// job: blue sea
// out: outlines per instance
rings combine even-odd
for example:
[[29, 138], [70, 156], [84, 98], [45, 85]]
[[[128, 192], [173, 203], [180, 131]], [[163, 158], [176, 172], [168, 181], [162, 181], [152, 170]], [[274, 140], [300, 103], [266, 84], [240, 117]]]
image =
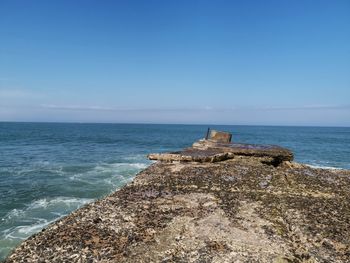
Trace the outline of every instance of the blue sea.
[[[147, 153], [176, 150], [189, 146], [195, 141], [204, 137], [208, 126], [204, 125], [159, 125], [137, 124], [73, 124], [51, 123], [4, 123], [0, 124], [0, 260], [4, 258], [16, 245], [34, 233], [39, 231], [48, 224], [64, 216], [83, 205], [105, 196], [131, 181], [137, 173], [152, 163], [146, 158]], [[284, 146], [294, 151], [296, 161], [319, 167], [339, 169], [350, 169], [350, 128], [312, 127], [241, 126], [223, 126], [211, 125], [210, 128], [232, 132], [234, 141], [243, 143], [274, 144]]]

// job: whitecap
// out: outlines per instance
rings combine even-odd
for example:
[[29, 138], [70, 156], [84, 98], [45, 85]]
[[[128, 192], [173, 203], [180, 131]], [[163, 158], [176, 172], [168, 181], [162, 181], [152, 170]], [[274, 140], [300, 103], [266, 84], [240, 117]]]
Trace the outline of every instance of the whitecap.
[[335, 170], [344, 170], [343, 168], [328, 166], [317, 165], [305, 164], [308, 166], [315, 169], [320, 169]]
[[29, 208], [47, 208], [51, 206], [59, 204], [63, 204], [69, 206], [79, 206], [87, 203], [92, 201], [94, 199], [84, 198], [64, 197], [57, 197], [52, 199], [48, 198], [40, 199], [31, 203], [29, 206]]
[[104, 179], [103, 182], [116, 188], [118, 188], [122, 185], [124, 185], [129, 182], [132, 181], [132, 177], [129, 177], [117, 174], [118, 175], [108, 178]]
[[2, 218], [2, 222], [3, 221], [15, 218], [22, 217], [23, 217], [23, 216], [25, 212], [24, 210], [20, 209], [12, 209], [12, 210], [8, 212], [4, 218]]
[[106, 169], [106, 168], [110, 170], [110, 169], [121, 168], [129, 168], [144, 169], [148, 167], [150, 165], [147, 163], [130, 163], [122, 162], [120, 163], [109, 163], [111, 164], [104, 163], [100, 165], [95, 168], [97, 170], [102, 170]]
[[101, 163], [97, 165], [91, 170], [86, 172], [80, 173], [76, 173], [69, 176], [69, 180], [78, 181], [90, 184], [91, 180], [89, 178], [93, 179], [94, 184], [97, 177], [104, 179], [103, 177], [112, 177], [116, 175], [123, 175], [125, 174], [129, 176], [133, 176], [134, 175], [141, 170], [147, 168], [151, 163], [133, 163], [119, 162], [117, 163]]
[[45, 198], [34, 201], [26, 206], [24, 209], [12, 209], [4, 218], [5, 223], [10, 220], [13, 221], [17, 221], [16, 226], [9, 227], [1, 232], [0, 240], [23, 240], [27, 238], [31, 235], [38, 232], [51, 223], [64, 216], [83, 205], [93, 201], [93, 199], [85, 198], [63, 197], [58, 197], [54, 198]]
[[58, 213], [62, 214], [62, 211], [67, 211], [69, 212], [73, 210], [78, 208], [83, 205], [93, 201], [95, 199], [85, 198], [63, 197], [57, 197], [55, 198], [45, 198], [33, 201], [29, 204], [27, 204], [25, 208], [21, 209], [13, 209], [7, 213], [4, 217], [4, 221], [26, 219], [24, 220], [29, 220], [36, 219], [38, 214], [44, 214], [42, 215], [49, 214]]
[[30, 236], [31, 235], [38, 232], [45, 227], [56, 220], [58, 219], [47, 221], [49, 220], [43, 219], [38, 219], [37, 221], [32, 224], [28, 225], [21, 225], [8, 229], [5, 231], [3, 231], [3, 238], [12, 240], [15, 239], [23, 240]]

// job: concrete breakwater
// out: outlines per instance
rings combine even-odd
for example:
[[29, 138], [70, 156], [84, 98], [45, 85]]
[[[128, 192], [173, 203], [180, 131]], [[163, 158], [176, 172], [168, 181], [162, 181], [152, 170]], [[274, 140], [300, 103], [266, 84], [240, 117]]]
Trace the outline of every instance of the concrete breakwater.
[[25, 241], [9, 255], [5, 262], [350, 262], [350, 171], [317, 169], [293, 162], [293, 154], [286, 149], [275, 146], [268, 146], [225, 143], [202, 139], [191, 147], [178, 152], [159, 154], [150, 154], [150, 158], [158, 161], [137, 175], [131, 183], [105, 198], [87, 205], [52, 224], [42, 231]]

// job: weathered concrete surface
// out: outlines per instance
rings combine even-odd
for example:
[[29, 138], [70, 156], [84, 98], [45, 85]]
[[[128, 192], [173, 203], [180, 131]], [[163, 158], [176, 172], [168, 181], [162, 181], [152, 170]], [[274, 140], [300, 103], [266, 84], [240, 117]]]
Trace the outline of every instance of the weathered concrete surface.
[[218, 131], [214, 130], [209, 130], [208, 128], [208, 131], [210, 131], [209, 136], [209, 138], [206, 138], [216, 142], [226, 143], [230, 143], [232, 138], [232, 134], [227, 132]]
[[165, 153], [157, 153], [149, 154], [148, 157], [151, 160], [157, 160], [167, 162], [172, 162], [176, 161], [181, 162], [217, 162], [226, 160], [234, 158], [234, 154], [229, 152], [225, 152], [219, 149], [214, 149], [200, 150], [192, 148], [189, 148], [182, 151]]
[[314, 169], [300, 164], [286, 161], [276, 167], [265, 162], [265, 157], [236, 156], [232, 159], [214, 163], [182, 162], [157, 162], [136, 176], [133, 182], [107, 197], [94, 203], [87, 205], [68, 216], [52, 224], [44, 230], [25, 241], [9, 256], [6, 262], [277, 262], [350, 262], [350, 171]]
[[152, 160], [156, 160], [168, 162], [178, 161], [183, 162], [216, 162], [234, 158], [236, 156], [244, 156], [261, 157], [265, 158], [265, 162], [276, 166], [285, 161], [293, 161], [293, 154], [290, 150], [274, 145], [256, 145], [252, 144], [230, 143], [223, 143], [211, 140], [201, 140], [194, 143], [192, 147], [176, 152], [150, 154], [148, 157]]

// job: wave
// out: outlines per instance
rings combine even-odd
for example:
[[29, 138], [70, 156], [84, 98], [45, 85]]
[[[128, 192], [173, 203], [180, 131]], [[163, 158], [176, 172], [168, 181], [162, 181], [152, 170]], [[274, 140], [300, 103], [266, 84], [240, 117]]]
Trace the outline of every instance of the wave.
[[139, 171], [148, 167], [150, 163], [122, 163], [101, 163], [92, 168], [91, 170], [73, 174], [73, 175], [69, 176], [69, 180], [74, 180], [82, 182], [89, 184], [94, 183], [95, 185], [97, 177], [103, 180], [114, 179], [120, 178], [123, 182], [126, 178], [128, 180], [134, 176]]
[[59, 204], [64, 205], [69, 207], [74, 206], [78, 206], [83, 205], [92, 201], [93, 201], [93, 199], [85, 198], [65, 197], [57, 197], [52, 199], [46, 198], [40, 199], [35, 201], [30, 204], [28, 208], [30, 209], [41, 208], [48, 208]]
[[113, 167], [117, 168], [122, 167], [130, 167], [140, 169], [144, 169], [148, 167], [150, 165], [146, 163], [112, 163], [114, 164], [110, 164], [109, 163], [110, 167], [114, 168]]
[[320, 169], [333, 170], [344, 170], [344, 168], [335, 167], [329, 166], [316, 165], [312, 164], [305, 164], [309, 167], [316, 169]]
[[10, 227], [2, 231], [0, 239], [17, 239], [22, 240], [39, 231], [46, 226], [76, 209], [84, 205], [93, 201], [95, 199], [83, 198], [58, 197], [54, 198], [45, 198], [34, 201], [26, 206], [24, 209], [14, 209], [7, 213], [2, 220], [3, 224], [8, 224]]
[[57, 219], [49, 221], [45, 219], [40, 219], [35, 223], [31, 225], [22, 225], [3, 231], [3, 238], [6, 239], [16, 239], [23, 240], [30, 236], [31, 235], [38, 232], [45, 227], [51, 223], [58, 219], [57, 217]]
[[[145, 159], [144, 155], [130, 156], [111, 162], [102, 162], [75, 164], [52, 163], [48, 161], [36, 162], [26, 167], [20, 167], [20, 169], [10, 169], [9, 173], [20, 179], [25, 178], [33, 178], [44, 185], [48, 176], [53, 176], [51, 177], [59, 183], [54, 187], [54, 191], [62, 193], [62, 196], [54, 197], [47, 197], [34, 200], [22, 205], [20, 208], [16, 207], [6, 213], [0, 220], [0, 260], [21, 241], [38, 232], [51, 223], [99, 197], [114, 191], [132, 180], [137, 172], [148, 167], [152, 162]], [[87, 198], [79, 198], [79, 195], [86, 197], [81, 188], [90, 193]], [[47, 195], [54, 194], [51, 189], [47, 191]]]

